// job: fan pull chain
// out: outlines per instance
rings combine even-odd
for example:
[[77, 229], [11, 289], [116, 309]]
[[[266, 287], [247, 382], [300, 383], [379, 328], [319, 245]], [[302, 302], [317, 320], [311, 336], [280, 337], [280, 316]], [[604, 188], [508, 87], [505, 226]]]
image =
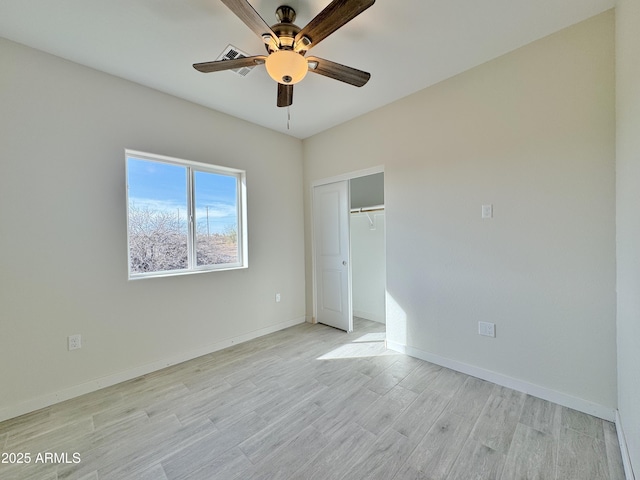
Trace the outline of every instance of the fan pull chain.
[[287, 106], [287, 130], [290, 130], [290, 118], [291, 120], [290, 111], [290, 106]]

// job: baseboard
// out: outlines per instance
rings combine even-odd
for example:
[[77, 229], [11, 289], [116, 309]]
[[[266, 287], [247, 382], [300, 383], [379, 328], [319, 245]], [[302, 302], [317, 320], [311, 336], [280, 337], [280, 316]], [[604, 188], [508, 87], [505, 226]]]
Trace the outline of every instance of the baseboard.
[[626, 436], [625, 436], [621, 418], [618, 410], [616, 410], [615, 415], [615, 421], [617, 436], [620, 448], [624, 470], [626, 480], [635, 480], [635, 476], [632, 467], [629, 452], [627, 445]]
[[129, 380], [174, 365], [248, 341], [305, 322], [305, 317], [300, 317], [289, 321], [283, 322], [195, 349], [170, 358], [157, 361], [93, 380], [52, 393], [43, 395], [11, 406], [0, 409], [0, 422], [9, 419], [44, 408], [69, 399]]
[[607, 407], [576, 397], [510, 377], [502, 374], [430, 353], [408, 346], [389, 341], [387, 343], [389, 349], [402, 353], [475, 377], [518, 391], [570, 408], [613, 422], [616, 418], [614, 409]]
[[368, 320], [373, 321], [384, 324], [386, 323], [384, 314], [382, 315], [353, 309], [353, 315], [357, 317], [363, 318]]

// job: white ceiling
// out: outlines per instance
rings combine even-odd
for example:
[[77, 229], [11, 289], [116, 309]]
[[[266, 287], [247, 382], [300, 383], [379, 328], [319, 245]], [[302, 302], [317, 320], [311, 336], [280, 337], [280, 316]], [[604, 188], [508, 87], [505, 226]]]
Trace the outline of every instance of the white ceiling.
[[[366, 86], [358, 88], [318, 75], [309, 75], [294, 88], [294, 101], [290, 110], [291, 126], [287, 131], [287, 109], [275, 107], [277, 86], [260, 65], [244, 78], [229, 71], [203, 74], [191, 68], [193, 63], [215, 60], [229, 43], [250, 54], [265, 54], [263, 42], [218, 0], [0, 0], [0, 36], [58, 56], [159, 90], [298, 138], [305, 138], [429, 86], [549, 34], [614, 7], [615, 0], [379, 0], [373, 6], [311, 50], [310, 54], [370, 72], [373, 76]], [[276, 7], [286, 3], [297, 11], [296, 25], [303, 27], [328, 4], [330, 0], [249, 0], [268, 24], [274, 24]]]

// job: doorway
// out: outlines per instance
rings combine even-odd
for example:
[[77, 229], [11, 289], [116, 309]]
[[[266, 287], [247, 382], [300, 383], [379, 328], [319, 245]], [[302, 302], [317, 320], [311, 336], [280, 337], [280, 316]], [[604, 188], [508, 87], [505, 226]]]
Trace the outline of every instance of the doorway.
[[355, 325], [368, 323], [385, 324], [386, 257], [385, 248], [384, 173], [381, 167], [319, 182], [313, 185], [313, 197], [314, 301], [314, 315], [317, 322], [350, 332], [354, 330], [354, 316], [356, 319]]
[[379, 173], [350, 179], [350, 239], [352, 282], [352, 292], [353, 318], [360, 319], [386, 324], [385, 298], [386, 282], [385, 227], [384, 192], [384, 173]]

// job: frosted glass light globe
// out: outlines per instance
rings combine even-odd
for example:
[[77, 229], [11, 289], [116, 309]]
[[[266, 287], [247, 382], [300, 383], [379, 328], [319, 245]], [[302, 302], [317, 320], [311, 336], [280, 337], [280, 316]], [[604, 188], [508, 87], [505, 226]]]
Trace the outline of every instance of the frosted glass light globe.
[[306, 76], [308, 69], [307, 61], [302, 55], [292, 50], [279, 50], [270, 54], [265, 61], [265, 66], [268, 73], [276, 82], [287, 85], [291, 85], [300, 82]]

